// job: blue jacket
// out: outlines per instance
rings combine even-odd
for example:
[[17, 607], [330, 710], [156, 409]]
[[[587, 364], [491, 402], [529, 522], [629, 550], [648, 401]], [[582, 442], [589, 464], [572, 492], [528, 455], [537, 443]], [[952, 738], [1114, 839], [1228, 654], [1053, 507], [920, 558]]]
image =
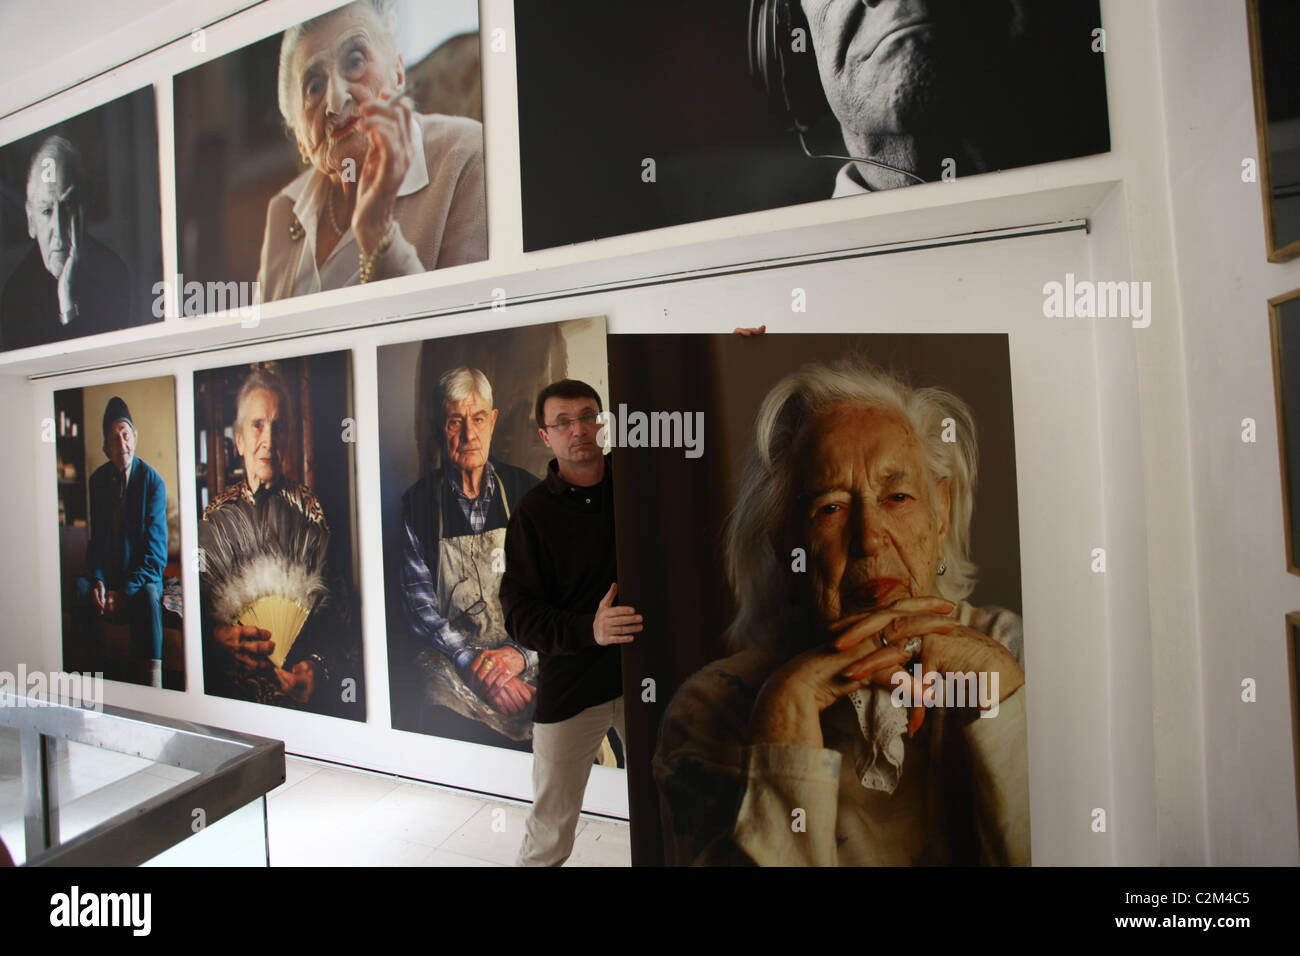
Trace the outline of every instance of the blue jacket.
[[89, 483], [90, 515], [90, 536], [87, 547], [85, 577], [108, 582], [120, 577], [123, 591], [131, 595], [150, 582], [161, 587], [168, 550], [168, 531], [166, 517], [166, 487], [159, 474], [142, 460], [137, 457], [132, 466], [125, 497], [124, 529], [124, 554], [111, 555], [112, 515], [115, 505], [113, 485], [113, 464], [105, 463], [92, 474]]

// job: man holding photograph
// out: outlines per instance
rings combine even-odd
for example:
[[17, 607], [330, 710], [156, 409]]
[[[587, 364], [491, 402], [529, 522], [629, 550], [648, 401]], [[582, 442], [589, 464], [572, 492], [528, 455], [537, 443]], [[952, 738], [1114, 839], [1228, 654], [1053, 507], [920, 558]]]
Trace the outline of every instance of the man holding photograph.
[[601, 401], [595, 390], [585, 382], [567, 379], [549, 384], [538, 396], [534, 412], [541, 439], [554, 454], [544, 482], [526, 495], [513, 515], [506, 535], [506, 570], [499, 589], [507, 626], [515, 641], [540, 653], [540, 673], [533, 727], [533, 802], [517, 862], [524, 866], [561, 866], [570, 855], [591, 765], [611, 726], [625, 741], [620, 644], [631, 642], [643, 626], [633, 607], [615, 605], [617, 571], [612, 467], [597, 439]]

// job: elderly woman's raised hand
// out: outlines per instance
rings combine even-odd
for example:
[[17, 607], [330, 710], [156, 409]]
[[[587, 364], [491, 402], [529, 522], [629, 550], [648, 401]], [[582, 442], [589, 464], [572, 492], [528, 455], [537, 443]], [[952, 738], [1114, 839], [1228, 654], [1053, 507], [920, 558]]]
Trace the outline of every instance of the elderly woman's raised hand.
[[[797, 655], [770, 676], [761, 689], [751, 714], [750, 726], [752, 743], [790, 744], [814, 747], [825, 746], [820, 723], [820, 713], [840, 698], [874, 680], [889, 686], [889, 671], [907, 659], [897, 657], [908, 638], [943, 633], [961, 627], [948, 616], [954, 609], [953, 603], [942, 598], [924, 597], [903, 599], [890, 606], [852, 617], [834, 640]], [[878, 662], [886, 644], [895, 649], [893, 664], [859, 678], [849, 679], [844, 674], [865, 661]], [[913, 730], [920, 725], [920, 716], [913, 713]]]
[[[919, 656], [923, 674], [974, 673], [978, 675], [997, 675], [998, 702], [1003, 701], [1025, 683], [1024, 672], [1012, 654], [993, 637], [954, 622], [950, 627], [918, 635], [922, 638]], [[890, 635], [884, 645], [846, 668], [841, 675], [844, 680], [856, 682], [870, 680], [877, 682], [886, 676], [892, 684], [892, 675], [916, 656], [905, 648], [906, 639]], [[862, 631], [867, 622], [856, 617], [836, 626], [844, 628], [834, 644], [861, 646], [866, 636]], [[913, 733], [921, 725], [924, 709], [914, 708], [909, 728]], [[912, 700], [921, 700], [921, 689], [913, 686]]]
[[387, 92], [375, 98], [362, 84], [350, 84], [349, 91], [356, 100], [362, 116], [361, 123], [368, 141], [368, 149], [358, 177], [356, 202], [351, 224], [362, 254], [368, 256], [373, 255], [384, 241], [393, 225], [394, 206], [398, 191], [410, 167], [413, 148], [411, 137], [412, 113], [411, 102], [407, 97]]

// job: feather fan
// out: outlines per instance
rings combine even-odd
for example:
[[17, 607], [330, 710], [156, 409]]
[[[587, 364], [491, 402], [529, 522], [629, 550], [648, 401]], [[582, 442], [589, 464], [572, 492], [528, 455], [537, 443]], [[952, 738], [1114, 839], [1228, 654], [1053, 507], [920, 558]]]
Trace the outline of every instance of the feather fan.
[[308, 618], [325, 600], [327, 591], [324, 578], [328, 531], [312, 521], [279, 494], [268, 494], [251, 509], [239, 505], [217, 509], [201, 524], [207, 525], [204, 544], [205, 572], [213, 610], [221, 621], [267, 629], [275, 646], [270, 658], [275, 667], [281, 667]]

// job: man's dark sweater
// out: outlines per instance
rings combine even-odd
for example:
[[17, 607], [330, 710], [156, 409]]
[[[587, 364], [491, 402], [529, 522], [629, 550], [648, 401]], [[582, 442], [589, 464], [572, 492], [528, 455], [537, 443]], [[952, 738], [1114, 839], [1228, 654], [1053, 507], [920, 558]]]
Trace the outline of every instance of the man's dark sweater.
[[597, 606], [617, 576], [611, 460], [606, 456], [604, 480], [592, 487], [572, 486], [559, 475], [555, 459], [550, 462], [546, 479], [521, 498], [510, 519], [505, 542], [506, 564], [499, 593], [508, 632], [520, 644], [539, 652], [539, 681], [534, 716], [535, 723], [554, 723], [574, 716], [585, 709], [622, 695], [620, 645], [600, 646], [594, 640], [593, 623]]

